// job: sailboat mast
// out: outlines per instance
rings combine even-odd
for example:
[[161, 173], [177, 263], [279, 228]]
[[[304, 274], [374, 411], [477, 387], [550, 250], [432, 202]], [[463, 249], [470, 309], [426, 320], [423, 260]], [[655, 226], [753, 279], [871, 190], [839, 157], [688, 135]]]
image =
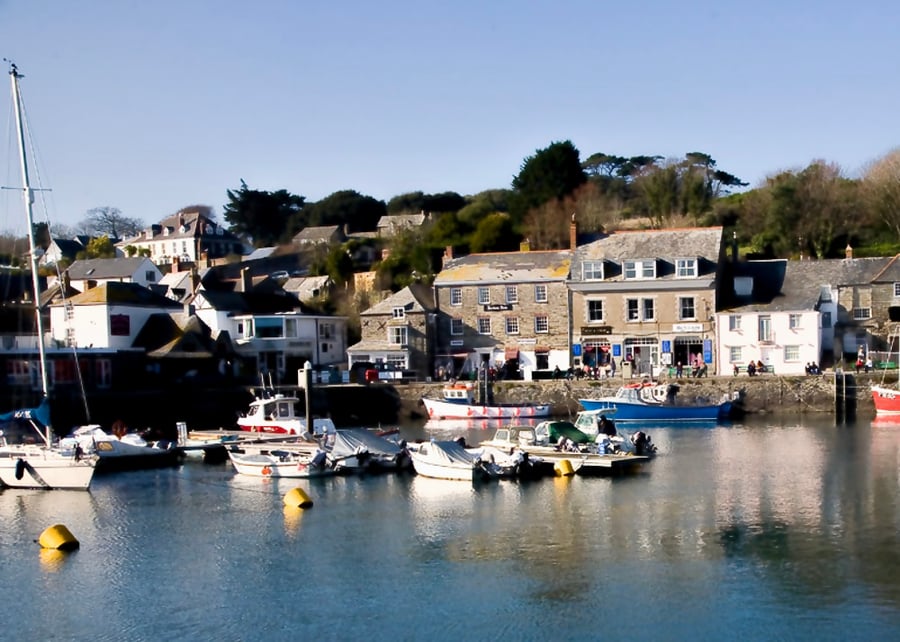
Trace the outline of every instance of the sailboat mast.
[[33, 294], [38, 340], [41, 379], [43, 398], [48, 398], [49, 388], [44, 341], [44, 334], [43, 321], [40, 309], [40, 293], [38, 269], [39, 259], [36, 249], [33, 220], [33, 212], [34, 192], [30, 186], [25, 144], [24, 129], [18, 80], [24, 76], [18, 73], [16, 65], [11, 63], [9, 72], [11, 81], [14, 104], [23, 188], [31, 266]]

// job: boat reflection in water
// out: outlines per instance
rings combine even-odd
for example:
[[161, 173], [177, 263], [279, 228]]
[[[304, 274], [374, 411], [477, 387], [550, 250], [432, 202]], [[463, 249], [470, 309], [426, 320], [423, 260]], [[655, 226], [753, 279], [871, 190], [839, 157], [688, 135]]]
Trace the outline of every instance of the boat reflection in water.
[[427, 431], [445, 431], [496, 430], [497, 428], [511, 426], [534, 426], [542, 419], [538, 418], [484, 418], [480, 419], [430, 419], [424, 423], [424, 429]]

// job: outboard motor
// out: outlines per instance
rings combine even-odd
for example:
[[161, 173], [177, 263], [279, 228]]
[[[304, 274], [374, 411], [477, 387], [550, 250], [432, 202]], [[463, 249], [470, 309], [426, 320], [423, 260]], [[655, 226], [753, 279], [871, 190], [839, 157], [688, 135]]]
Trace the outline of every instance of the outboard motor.
[[634, 446], [635, 454], [638, 455], [650, 455], [656, 452], [656, 447], [652, 444], [651, 437], [642, 431], [639, 431], [631, 436], [631, 441]]

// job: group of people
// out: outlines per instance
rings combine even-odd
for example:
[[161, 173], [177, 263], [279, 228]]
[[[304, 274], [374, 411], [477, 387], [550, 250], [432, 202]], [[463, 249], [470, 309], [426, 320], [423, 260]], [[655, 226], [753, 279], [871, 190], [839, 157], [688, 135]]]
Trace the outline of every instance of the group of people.
[[[703, 360], [701, 355], [698, 354], [691, 357], [690, 371], [688, 376], [693, 377], [699, 377], [708, 376], [708, 365]], [[677, 361], [675, 368], [675, 374], [677, 378], [683, 378], [684, 374], [684, 366], [681, 361]]]
[[[755, 376], [759, 374], [767, 372], [767, 368], [765, 364], [760, 360], [755, 362], [751, 360], [746, 367], [748, 376]], [[734, 371], [735, 377], [739, 372], [739, 367], [736, 363], [734, 367]]]
[[805, 368], [806, 374], [811, 375], [821, 375], [822, 371], [819, 365], [815, 362], [811, 362], [806, 364]]

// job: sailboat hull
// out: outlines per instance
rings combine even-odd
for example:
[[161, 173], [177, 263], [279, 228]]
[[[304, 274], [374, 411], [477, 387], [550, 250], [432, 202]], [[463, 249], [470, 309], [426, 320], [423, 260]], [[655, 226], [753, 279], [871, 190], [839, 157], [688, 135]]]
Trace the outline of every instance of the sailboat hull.
[[56, 489], [61, 490], [88, 490], [94, 473], [93, 461], [88, 460], [77, 460], [73, 457], [63, 455], [55, 451], [39, 447], [25, 447], [21, 449], [9, 446], [0, 453], [0, 485], [11, 488]]

